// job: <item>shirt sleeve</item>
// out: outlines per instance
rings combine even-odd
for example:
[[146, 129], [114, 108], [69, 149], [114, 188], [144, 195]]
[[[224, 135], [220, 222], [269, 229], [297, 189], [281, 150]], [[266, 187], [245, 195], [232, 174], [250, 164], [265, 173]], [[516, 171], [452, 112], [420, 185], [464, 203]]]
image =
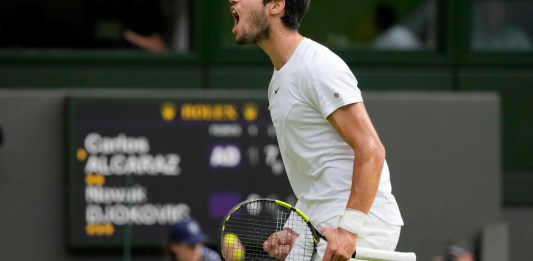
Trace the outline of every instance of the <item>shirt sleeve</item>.
[[361, 93], [358, 87], [358, 82], [348, 66], [339, 58], [335, 57], [329, 62], [321, 62], [310, 65], [307, 68], [308, 77], [311, 79], [302, 90], [309, 103], [322, 113], [325, 119], [333, 112], [339, 108], [346, 105], [363, 101]]

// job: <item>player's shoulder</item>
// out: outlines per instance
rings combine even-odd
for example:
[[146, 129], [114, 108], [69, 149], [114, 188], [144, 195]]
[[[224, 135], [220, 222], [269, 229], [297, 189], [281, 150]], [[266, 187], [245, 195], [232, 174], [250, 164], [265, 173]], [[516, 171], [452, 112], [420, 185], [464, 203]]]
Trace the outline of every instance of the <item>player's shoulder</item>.
[[346, 68], [346, 64], [339, 56], [324, 45], [308, 38], [305, 38], [300, 54], [301, 58], [311, 72], [318, 72], [322, 71], [341, 67]]
[[307, 38], [305, 38], [302, 43], [302, 46], [300, 54], [303, 58], [310, 59], [323, 59], [330, 58], [336, 56], [329, 48], [322, 44], [311, 39]]

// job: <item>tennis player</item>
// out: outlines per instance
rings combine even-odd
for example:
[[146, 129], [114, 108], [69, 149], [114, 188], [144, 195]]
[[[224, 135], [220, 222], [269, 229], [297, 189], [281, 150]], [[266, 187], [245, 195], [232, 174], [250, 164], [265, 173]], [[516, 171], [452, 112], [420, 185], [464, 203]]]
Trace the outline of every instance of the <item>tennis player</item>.
[[[318, 226], [328, 239], [319, 243], [317, 259], [341, 261], [350, 259], [357, 246], [395, 251], [403, 221], [396, 200], [392, 194], [388, 167], [385, 158], [385, 150], [365, 108], [357, 80], [344, 61], [326, 47], [299, 34], [299, 26], [310, 5], [310, 0], [230, 0], [230, 9], [234, 19], [233, 34], [238, 45], [256, 43], [269, 57], [275, 69], [268, 89], [269, 107], [289, 181], [298, 200], [296, 207], [307, 213], [312, 222]], [[273, 257], [283, 260], [297, 243], [292, 235], [299, 233], [288, 228], [272, 235], [262, 246]]]

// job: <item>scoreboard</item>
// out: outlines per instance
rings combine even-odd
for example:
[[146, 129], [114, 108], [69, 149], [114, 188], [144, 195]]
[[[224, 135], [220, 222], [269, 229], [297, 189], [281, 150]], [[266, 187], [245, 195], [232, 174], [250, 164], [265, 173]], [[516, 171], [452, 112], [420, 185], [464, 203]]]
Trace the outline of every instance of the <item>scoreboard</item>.
[[243, 97], [187, 95], [172, 97], [73, 97], [68, 100], [68, 169], [67, 173], [68, 191], [68, 243], [73, 248], [96, 247], [114, 248], [128, 244], [134, 247], [162, 247], [166, 240], [169, 226], [183, 218], [192, 217], [198, 220], [204, 230], [212, 239], [216, 239], [222, 219], [232, 206], [241, 201], [251, 198], [267, 197], [276, 198], [295, 203], [295, 199], [286, 177], [266, 99], [260, 95]]

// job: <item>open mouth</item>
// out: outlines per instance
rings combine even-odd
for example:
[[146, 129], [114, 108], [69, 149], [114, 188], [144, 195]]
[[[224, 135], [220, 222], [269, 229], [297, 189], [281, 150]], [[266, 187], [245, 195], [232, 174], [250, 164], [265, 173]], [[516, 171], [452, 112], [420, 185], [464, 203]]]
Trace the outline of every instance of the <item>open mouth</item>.
[[233, 30], [231, 31], [235, 32], [235, 30], [239, 22], [240, 18], [239, 14], [238, 13], [235, 8], [234, 10], [232, 7], [231, 12], [231, 13], [234, 19], [234, 23]]

